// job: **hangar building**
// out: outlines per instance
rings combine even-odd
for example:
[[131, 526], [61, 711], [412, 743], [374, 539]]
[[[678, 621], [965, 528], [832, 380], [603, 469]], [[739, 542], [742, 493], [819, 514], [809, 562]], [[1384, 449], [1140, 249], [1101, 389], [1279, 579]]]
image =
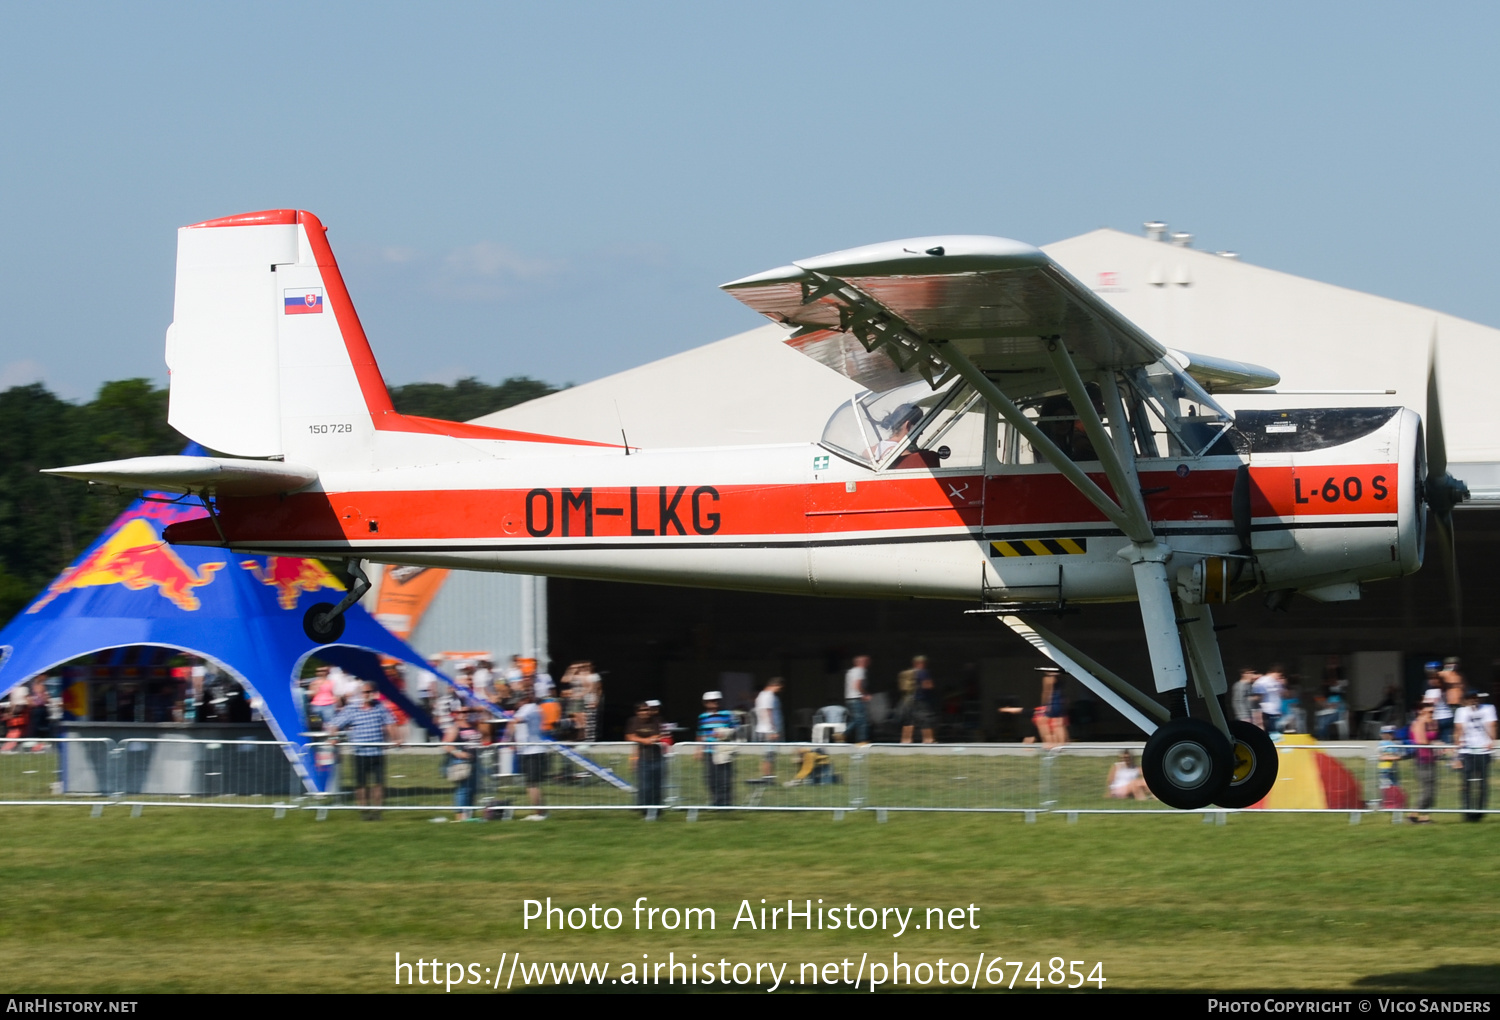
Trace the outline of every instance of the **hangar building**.
[[[1189, 236], [1150, 222], [1144, 236], [1102, 229], [1044, 247], [1048, 254], [1167, 347], [1266, 365], [1282, 375], [1278, 396], [1224, 395], [1230, 409], [1403, 404], [1425, 414], [1428, 349], [1436, 338], [1450, 469], [1476, 496], [1456, 517], [1464, 598], [1461, 642], [1437, 550], [1429, 550], [1429, 566], [1413, 577], [1369, 586], [1361, 601], [1323, 606], [1299, 599], [1285, 612], [1270, 612], [1253, 596], [1218, 611], [1227, 669], [1280, 662], [1310, 690], [1334, 670], [1352, 680], [1356, 709], [1372, 708], [1392, 685], [1408, 694], [1427, 658], [1462, 652], [1470, 682], [1490, 686], [1500, 653], [1491, 586], [1482, 583], [1500, 561], [1500, 495], [1500, 405], [1489, 392], [1500, 367], [1500, 330], [1419, 307], [1258, 267], [1230, 253], [1194, 250]], [[590, 657], [606, 674], [608, 734], [635, 698], [662, 697], [667, 718], [686, 722], [698, 712], [697, 695], [706, 688], [749, 691], [774, 674], [785, 677], [789, 716], [842, 698], [842, 676], [853, 654], [872, 654], [874, 688], [889, 692], [913, 654], [925, 654], [948, 697], [947, 731], [953, 739], [1016, 737], [999, 705], [1033, 706], [1039, 693], [1036, 653], [988, 617], [964, 614], [960, 603], [826, 599], [552, 579], [546, 583], [546, 636], [554, 662]], [[658, 448], [815, 441], [831, 413], [856, 385], [782, 345], [783, 328], [770, 325], [481, 418], [481, 424], [595, 440]], [[1059, 632], [1126, 677], [1150, 677], [1135, 605], [1091, 607], [1058, 623]], [[1135, 735], [1102, 706], [1093, 736]]]

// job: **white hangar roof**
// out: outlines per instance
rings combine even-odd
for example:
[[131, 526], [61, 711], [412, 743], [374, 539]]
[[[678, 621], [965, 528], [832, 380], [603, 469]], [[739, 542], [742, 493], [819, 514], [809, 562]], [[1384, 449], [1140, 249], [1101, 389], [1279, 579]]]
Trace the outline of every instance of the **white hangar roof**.
[[856, 383], [785, 346], [786, 328], [768, 325], [476, 419], [478, 424], [618, 444], [623, 430], [630, 446], [656, 449], [817, 441], [835, 408], [861, 389]]
[[1438, 348], [1438, 374], [1450, 471], [1474, 490], [1500, 490], [1500, 401], [1495, 400], [1495, 382], [1500, 376], [1500, 330], [1421, 307], [1294, 276], [1221, 255], [1108, 229], [1102, 229], [1043, 247], [1050, 256], [1166, 347], [1268, 366], [1282, 375], [1277, 390], [1395, 390], [1395, 394], [1281, 394], [1277, 396], [1220, 396], [1229, 409], [1301, 406], [1407, 406], [1426, 416], [1426, 383], [1429, 347], [1435, 332]]

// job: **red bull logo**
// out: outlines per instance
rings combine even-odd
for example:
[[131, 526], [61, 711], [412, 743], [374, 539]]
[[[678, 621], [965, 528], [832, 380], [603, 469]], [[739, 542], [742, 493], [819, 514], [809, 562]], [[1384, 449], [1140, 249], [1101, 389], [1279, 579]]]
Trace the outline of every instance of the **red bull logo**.
[[96, 550], [64, 573], [50, 585], [46, 594], [26, 611], [34, 614], [64, 592], [85, 587], [122, 584], [134, 592], [155, 586], [159, 594], [184, 611], [196, 611], [202, 606], [192, 589], [209, 584], [214, 573], [228, 564], [222, 562], [202, 564], [200, 572], [195, 572], [163, 541], [149, 522], [140, 517], [129, 521]]
[[301, 592], [314, 592], [325, 588], [342, 591], [346, 587], [317, 560], [288, 557], [270, 556], [263, 567], [259, 560], [249, 559], [239, 561], [242, 568], [250, 572], [262, 583], [277, 589], [278, 603], [283, 610], [295, 609]]

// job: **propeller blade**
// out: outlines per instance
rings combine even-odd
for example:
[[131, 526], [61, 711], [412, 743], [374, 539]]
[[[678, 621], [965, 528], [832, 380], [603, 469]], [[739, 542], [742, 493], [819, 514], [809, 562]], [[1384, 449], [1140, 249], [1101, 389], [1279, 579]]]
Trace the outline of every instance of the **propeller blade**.
[[1459, 567], [1456, 552], [1456, 532], [1453, 525], [1452, 515], [1450, 511], [1444, 514], [1433, 514], [1433, 539], [1440, 545], [1444, 571], [1447, 580], [1448, 602], [1454, 624], [1456, 641], [1461, 643], [1462, 633], [1462, 597]]
[[1427, 427], [1427, 471], [1429, 480], [1441, 480], [1447, 472], [1447, 460], [1437, 379], [1436, 351], [1437, 347], [1437, 328], [1434, 324], [1430, 345], [1426, 395]]
[[1437, 380], [1437, 328], [1435, 322], [1430, 343], [1427, 383], [1426, 456], [1427, 463], [1424, 493], [1430, 516], [1433, 536], [1441, 546], [1448, 591], [1449, 605], [1455, 629], [1455, 643], [1462, 643], [1462, 599], [1453, 512], [1455, 506], [1470, 497], [1467, 486], [1449, 474], [1442, 420], [1440, 395]]

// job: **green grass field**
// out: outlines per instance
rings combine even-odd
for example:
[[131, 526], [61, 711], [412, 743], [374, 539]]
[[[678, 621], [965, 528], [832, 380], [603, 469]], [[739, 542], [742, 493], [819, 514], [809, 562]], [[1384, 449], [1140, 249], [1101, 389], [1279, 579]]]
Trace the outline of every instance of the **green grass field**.
[[[119, 806], [91, 819], [86, 808], [0, 807], [6, 908], [0, 916], [0, 947], [12, 991], [390, 991], [396, 957], [494, 965], [519, 950], [525, 962], [628, 962], [677, 958], [789, 963], [788, 978], [804, 963], [873, 960], [976, 962], [979, 953], [1028, 964], [1057, 957], [1101, 964], [1107, 989], [1308, 989], [1500, 991], [1498, 818], [1473, 826], [1447, 816], [1431, 826], [1393, 826], [1380, 815], [1353, 827], [1344, 816], [1234, 816], [1226, 826], [1204, 825], [1198, 816], [1043, 818], [1031, 826], [1015, 815], [894, 814], [882, 825], [867, 811], [836, 822], [822, 814], [718, 814], [689, 824], [680, 812], [650, 825], [629, 813], [556, 813], [544, 823], [431, 824], [427, 813], [400, 813], [372, 823], [345, 812], [318, 823], [310, 811], [275, 819], [266, 811], [149, 808], [138, 819]], [[883, 932], [730, 930], [742, 898], [906, 908], [978, 906], [979, 930]], [[614, 906], [626, 911], [620, 931], [522, 931], [522, 900], [547, 897], [564, 906]], [[657, 907], [716, 907], [716, 931], [633, 931], [628, 909], [638, 895]]]

